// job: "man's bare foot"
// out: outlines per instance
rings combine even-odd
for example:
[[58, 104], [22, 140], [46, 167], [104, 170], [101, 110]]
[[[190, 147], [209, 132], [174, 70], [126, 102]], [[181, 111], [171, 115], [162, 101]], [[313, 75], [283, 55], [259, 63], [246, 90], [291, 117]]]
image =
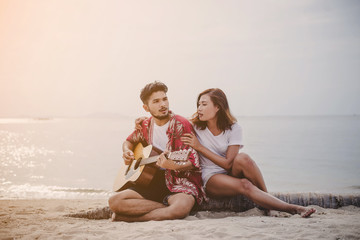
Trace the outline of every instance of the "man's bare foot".
[[316, 212], [316, 209], [311, 207], [312, 208], [303, 208], [305, 209], [299, 212], [299, 213], [301, 217], [306, 218], [310, 217], [312, 214]]
[[120, 221], [116, 219], [116, 213], [113, 213], [111, 217], [111, 220], [114, 221]]
[[126, 216], [119, 215], [115, 213], [113, 213], [111, 219], [113, 222], [120, 221], [130, 222], [129, 218], [125, 217]]
[[117, 221], [130, 222], [139, 222], [148, 221], [150, 220], [143, 218], [145, 217], [139, 216], [130, 216], [117, 214], [113, 213], [111, 218], [113, 222]]

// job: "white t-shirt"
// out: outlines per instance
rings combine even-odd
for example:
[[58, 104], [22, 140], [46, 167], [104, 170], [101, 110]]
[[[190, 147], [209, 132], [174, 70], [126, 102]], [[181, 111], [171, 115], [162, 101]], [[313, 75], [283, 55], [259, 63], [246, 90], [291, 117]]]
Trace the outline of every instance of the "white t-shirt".
[[[243, 147], [242, 134], [242, 128], [238, 123], [234, 123], [231, 127], [231, 130], [226, 130], [220, 134], [215, 137], [207, 127], [203, 130], [198, 129], [194, 126], [195, 131], [197, 135], [199, 142], [205, 147], [214, 153], [223, 157], [226, 157], [227, 148], [232, 145], [240, 145], [240, 147]], [[211, 172], [224, 172], [224, 169], [213, 162], [200, 153], [199, 152], [201, 167], [202, 167], [203, 175], [206, 175]]]
[[165, 151], [166, 150], [166, 146], [169, 140], [167, 135], [166, 132], [169, 126], [169, 121], [168, 122], [162, 126], [158, 126], [154, 121], [153, 132], [153, 146], [161, 150], [161, 151]]

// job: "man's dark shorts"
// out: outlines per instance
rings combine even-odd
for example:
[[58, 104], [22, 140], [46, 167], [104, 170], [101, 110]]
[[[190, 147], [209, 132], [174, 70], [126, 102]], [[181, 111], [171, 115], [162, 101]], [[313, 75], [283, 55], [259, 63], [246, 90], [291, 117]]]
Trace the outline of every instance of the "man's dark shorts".
[[[177, 194], [177, 192], [171, 192], [167, 187], [165, 181], [165, 171], [161, 169], [159, 169], [156, 173], [148, 187], [145, 187], [135, 186], [128, 188], [135, 191], [140, 194], [140, 195], [146, 199], [158, 202], [163, 204], [167, 206], [169, 205], [168, 201], [169, 197], [175, 194]], [[193, 196], [195, 200], [195, 203], [192, 209], [194, 212], [198, 207], [198, 205], [195, 197]]]
[[165, 181], [165, 171], [160, 169], [156, 173], [148, 187], [142, 187], [138, 186], [130, 187], [129, 189], [133, 190], [140, 194], [140, 195], [146, 199], [154, 201], [168, 205], [167, 201], [169, 197], [176, 193], [172, 193], [167, 187]]

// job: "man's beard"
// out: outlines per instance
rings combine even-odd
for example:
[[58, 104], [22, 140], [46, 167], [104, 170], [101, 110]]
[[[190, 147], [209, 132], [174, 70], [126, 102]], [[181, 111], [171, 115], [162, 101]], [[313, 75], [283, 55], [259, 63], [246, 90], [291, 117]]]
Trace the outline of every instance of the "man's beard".
[[155, 118], [159, 120], [163, 120], [169, 117], [169, 111], [167, 111], [167, 114], [163, 115], [157, 115], [151, 111], [150, 110], [150, 114]]
[[165, 119], [169, 117], [169, 112], [165, 115], [160, 116], [152, 114], [151, 114], [153, 117], [159, 120], [161, 120]]

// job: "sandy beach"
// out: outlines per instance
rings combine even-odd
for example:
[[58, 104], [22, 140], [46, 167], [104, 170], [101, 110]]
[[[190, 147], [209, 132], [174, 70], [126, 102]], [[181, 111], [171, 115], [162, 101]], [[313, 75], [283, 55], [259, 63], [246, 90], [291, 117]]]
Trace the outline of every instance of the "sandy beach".
[[228, 212], [199, 212], [182, 220], [163, 221], [159, 222], [154, 221], [138, 223], [112, 222], [108, 219], [104, 220], [92, 220], [79, 218], [65, 217], [66, 214], [83, 212], [106, 206], [107, 199], [92, 200], [72, 199], [49, 199], [45, 200], [0, 200], [0, 239], [124, 239], [360, 239], [360, 207], [349, 206], [338, 209], [326, 209], [314, 206], [318, 211], [309, 219], [302, 218], [298, 215], [280, 214], [273, 212], [273, 216], [264, 216], [262, 211], [255, 209], [240, 213]]

